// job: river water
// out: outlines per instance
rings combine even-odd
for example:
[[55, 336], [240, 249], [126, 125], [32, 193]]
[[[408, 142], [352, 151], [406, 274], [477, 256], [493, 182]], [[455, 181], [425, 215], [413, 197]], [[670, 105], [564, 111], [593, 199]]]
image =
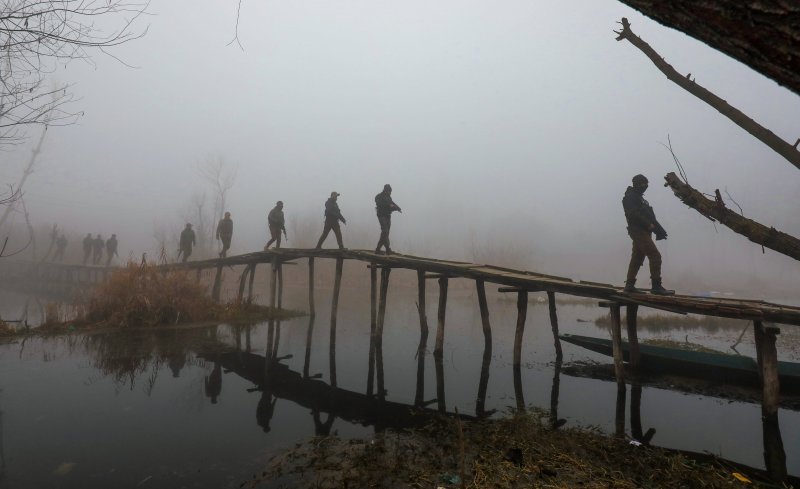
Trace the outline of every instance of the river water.
[[[517, 302], [490, 293], [489, 307], [493, 333], [492, 355], [484, 362], [484, 340], [476, 296], [469, 287], [450, 288], [443, 358], [438, 366], [432, 354], [436, 328], [436, 290], [429, 290], [427, 316], [431, 331], [421, 362], [417, 354], [420, 335], [415, 289], [390, 289], [382, 344], [385, 404], [366, 396], [369, 370], [370, 305], [368, 289], [342, 288], [333, 350], [330, 331], [330, 290], [316, 290], [316, 318], [301, 317], [273, 325], [238, 326], [190, 327], [23, 339], [0, 345], [0, 488], [126, 488], [235, 487], [259, 471], [269, 456], [316, 435], [335, 434], [345, 437], [367, 437], [382, 429], [409, 426], [421, 418], [407, 416], [405, 406], [426, 401], [428, 410], [458, 411], [464, 415], [507, 415], [514, 407], [557, 409], [556, 417], [568, 426], [593, 426], [611, 435], [622, 427], [628, 437], [653, 428], [652, 445], [713, 454], [755, 467], [764, 468], [764, 447], [760, 405], [648, 386], [626, 389], [623, 420], [619, 420], [617, 383], [568, 375], [556, 369], [553, 341], [546, 304], [532, 302], [528, 311], [519, 375], [516, 384], [512, 358]], [[590, 303], [558, 306], [560, 332], [608, 338], [608, 332], [592, 322], [605, 311]], [[781, 408], [778, 420], [789, 474], [800, 475], [800, 412]], [[640, 338], [669, 337], [715, 346], [731, 345], [741, 329], [685, 329], [671, 333], [641, 329]], [[563, 342], [565, 366], [578, 362], [610, 363], [609, 358]], [[780, 359], [798, 361], [797, 334], [787, 331], [778, 340]], [[304, 291], [287, 289], [284, 306], [305, 309]], [[17, 295], [0, 299], [6, 318], [22, 299]], [[739, 346], [740, 352], [753, 355], [752, 329]], [[264, 359], [268, 343], [273, 344], [272, 357], [281, 360], [267, 364]], [[482, 378], [485, 384], [484, 402], [479, 401]]]

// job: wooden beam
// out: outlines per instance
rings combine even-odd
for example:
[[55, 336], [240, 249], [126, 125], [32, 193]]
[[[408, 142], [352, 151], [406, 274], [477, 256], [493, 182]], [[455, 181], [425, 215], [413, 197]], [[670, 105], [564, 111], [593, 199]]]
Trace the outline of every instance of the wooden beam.
[[524, 291], [527, 292], [540, 292], [544, 289], [537, 287], [499, 287], [498, 290], [499, 293], [516, 293]]
[[560, 363], [563, 358], [563, 353], [559, 336], [559, 332], [558, 319], [557, 315], [555, 293], [548, 291], [547, 294], [548, 298], [549, 318], [550, 316], [551, 328], [554, 339], [554, 346], [556, 354], [556, 361]]
[[445, 328], [446, 309], [448, 286], [448, 277], [439, 277], [439, 296], [437, 320], [437, 329], [436, 342], [434, 352], [434, 357], [441, 357], [443, 353], [444, 332]]
[[330, 377], [331, 387], [337, 387], [335, 354], [336, 346], [336, 333], [339, 296], [341, 284], [343, 265], [343, 258], [336, 258], [336, 264], [334, 285], [331, 310], [330, 329], [329, 355]]
[[377, 327], [377, 267], [373, 266], [367, 266], [370, 270], [370, 337], [368, 362], [367, 396], [372, 396], [374, 393], [374, 380], [375, 358], [375, 346]]
[[615, 371], [615, 375], [618, 383], [622, 383], [624, 386], [624, 371], [621, 332], [620, 305], [617, 302], [610, 306], [611, 316], [611, 322], [612, 344], [613, 355]]
[[630, 304], [626, 306], [626, 315], [627, 335], [629, 347], [629, 364], [633, 370], [640, 368], [640, 351], [638, 337], [637, 325], [638, 305], [634, 304]]
[[513, 350], [513, 365], [517, 366], [521, 365], [521, 355], [522, 343], [527, 313], [528, 295], [526, 291], [519, 291], [517, 299], [517, 313], [518, 311]]
[[380, 400], [384, 399], [385, 395], [382, 342], [385, 319], [387, 297], [388, 293], [389, 278], [391, 270], [390, 268], [385, 268], [381, 270], [381, 279], [379, 297], [378, 313], [376, 329], [375, 348], [376, 378], [377, 376], [377, 395]]

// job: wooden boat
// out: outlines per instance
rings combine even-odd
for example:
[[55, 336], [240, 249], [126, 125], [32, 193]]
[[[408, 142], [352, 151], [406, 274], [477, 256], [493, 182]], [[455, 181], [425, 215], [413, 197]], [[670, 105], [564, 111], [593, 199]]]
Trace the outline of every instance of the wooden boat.
[[[644, 370], [666, 373], [671, 373], [735, 384], [760, 385], [757, 361], [749, 357], [719, 353], [695, 351], [651, 345], [639, 343], [641, 366]], [[781, 392], [800, 392], [800, 363], [778, 361], [778, 370]], [[613, 356], [612, 340], [576, 335], [565, 334], [559, 336], [562, 341], [568, 342], [608, 356]], [[629, 344], [623, 340], [622, 345], [624, 361], [629, 361]]]

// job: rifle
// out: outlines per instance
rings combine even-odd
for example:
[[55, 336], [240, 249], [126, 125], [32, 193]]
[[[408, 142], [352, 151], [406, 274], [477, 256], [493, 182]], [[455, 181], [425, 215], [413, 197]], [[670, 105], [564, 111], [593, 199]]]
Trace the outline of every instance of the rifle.
[[658, 221], [651, 206], [647, 205], [647, 213], [652, 222], [654, 227], [653, 231], [657, 240], [663, 240], [667, 239], [667, 232], [663, 227]]

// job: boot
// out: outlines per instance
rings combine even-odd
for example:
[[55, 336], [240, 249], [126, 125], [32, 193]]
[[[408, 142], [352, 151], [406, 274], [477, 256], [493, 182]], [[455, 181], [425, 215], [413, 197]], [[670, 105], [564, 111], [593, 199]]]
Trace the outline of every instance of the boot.
[[645, 293], [646, 291], [635, 287], [636, 280], [634, 279], [635, 280], [626, 281], [625, 283], [624, 292], [627, 293]]
[[652, 279], [652, 283], [651, 294], [658, 295], [674, 295], [676, 291], [672, 290], [666, 289], [662, 286], [662, 279]]

